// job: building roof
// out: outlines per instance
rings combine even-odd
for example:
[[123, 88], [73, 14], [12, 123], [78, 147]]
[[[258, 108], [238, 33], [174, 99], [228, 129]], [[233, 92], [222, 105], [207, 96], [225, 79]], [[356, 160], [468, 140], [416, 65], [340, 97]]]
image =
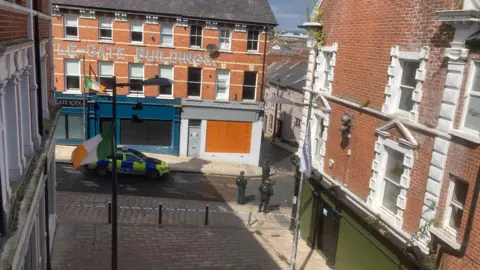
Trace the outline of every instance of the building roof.
[[270, 65], [267, 70], [267, 78], [270, 83], [275, 85], [277, 84], [282, 87], [303, 91], [303, 89], [305, 86], [308, 63], [302, 61], [292, 65], [288, 63], [280, 64], [275, 62]]
[[100, 9], [146, 13], [164, 15], [182, 16], [187, 18], [210, 19], [222, 20], [236, 22], [243, 22], [255, 24], [260, 24], [277, 25], [277, 22], [268, 1], [269, 0], [177, 0], [173, 1], [169, 0], [131, 0], [127, 1], [119, 0], [53, 0], [54, 5]]

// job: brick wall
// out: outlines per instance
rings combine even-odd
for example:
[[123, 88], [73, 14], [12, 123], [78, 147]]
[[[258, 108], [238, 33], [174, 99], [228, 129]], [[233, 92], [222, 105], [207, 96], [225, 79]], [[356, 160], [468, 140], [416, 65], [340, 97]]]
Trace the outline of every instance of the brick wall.
[[5, 41], [23, 38], [27, 38], [27, 17], [26, 15], [0, 9], [0, 42]]
[[[229, 92], [230, 100], [242, 100], [244, 71], [256, 71], [258, 74], [256, 98], [260, 99], [261, 93], [264, 41], [264, 34], [260, 32], [259, 54], [247, 54], [247, 33], [233, 31], [232, 36], [232, 53], [220, 53], [219, 57], [215, 59], [216, 66], [201, 65], [202, 69], [202, 99], [214, 99], [215, 91], [216, 69], [225, 69], [230, 70], [230, 88]], [[64, 34], [63, 17], [53, 17], [53, 26], [54, 44], [60, 44], [65, 51], [69, 44], [74, 44], [79, 48], [87, 51], [87, 43], [95, 44], [97, 50], [102, 46], [110, 48], [125, 48], [125, 60], [115, 62], [114, 69], [118, 82], [128, 82], [128, 63], [144, 63], [144, 78], [152, 77], [158, 74], [158, 65], [163, 63], [143, 61], [135, 61], [134, 56], [138, 47], [130, 44], [130, 22], [113, 21], [113, 40], [115, 44], [105, 44], [99, 43], [98, 17], [105, 16], [112, 16], [112, 14], [97, 12], [97, 19], [89, 19], [79, 18], [79, 35], [80, 41], [64, 41]], [[160, 49], [167, 56], [173, 51], [187, 53], [206, 54], [205, 49], [208, 44], [219, 44], [219, 30], [203, 29], [202, 51], [188, 48], [190, 43], [189, 28], [179, 27], [174, 26], [174, 43], [175, 49], [165, 48], [160, 48], [160, 25], [144, 24], [144, 46], [145, 50]], [[188, 63], [178, 63], [174, 65], [174, 79], [176, 83], [174, 87], [174, 97], [183, 98], [187, 96], [187, 81], [188, 67], [194, 66]], [[64, 65], [63, 61], [64, 56], [60, 56], [55, 48], [55, 85], [58, 91], [64, 91]], [[97, 75], [98, 70], [97, 58], [86, 55], [85, 74]], [[158, 96], [157, 87], [144, 87], [145, 96]], [[129, 20], [134, 19], [145, 20], [145, 16], [129, 16]], [[119, 94], [127, 94], [128, 89], [117, 89]], [[77, 58], [83, 57], [81, 53]], [[115, 61], [114, 58], [108, 61]], [[235, 25], [231, 25], [232, 30]]]
[[40, 31], [39, 32], [40, 38], [50, 37], [49, 36], [49, 31], [50, 21], [46, 20], [39, 19], [39, 27]]
[[[338, 42], [332, 95], [359, 104], [369, 101], [369, 107], [380, 111], [385, 101], [385, 87], [387, 83], [387, 71], [391, 61], [390, 53], [392, 46], [398, 45], [402, 51], [420, 51], [423, 46], [429, 46], [430, 50], [425, 81], [423, 85], [423, 97], [420, 105], [418, 123], [427, 127], [436, 128], [445, 81], [446, 71], [444, 63], [444, 50], [449, 47], [453, 37], [454, 29], [437, 21], [435, 11], [440, 10], [450, 10], [459, 6], [454, 0], [441, 1], [427, 0], [395, 1], [376, 1], [370, 2], [347, 0], [324, 0], [322, 4], [325, 46]], [[372, 162], [374, 158], [374, 149], [377, 138], [375, 131], [386, 119], [344, 105], [333, 100], [329, 100], [331, 108], [325, 159], [325, 172], [347, 187], [366, 202], [369, 191], [369, 185], [372, 174]], [[425, 193], [435, 135], [412, 127], [408, 128], [420, 146], [414, 152], [414, 161], [409, 188], [407, 192], [407, 204], [404, 214], [403, 229], [408, 233], [412, 233], [418, 229]], [[352, 134], [349, 140], [342, 138], [340, 130], [341, 123], [340, 118], [344, 112], [354, 115]], [[333, 167], [329, 167], [329, 159], [334, 161]], [[346, 154], [350, 148], [351, 156]]]
[[49, 15], [51, 14], [50, 9], [50, 1], [48, 0], [37, 0], [37, 7], [39, 11], [45, 14]]

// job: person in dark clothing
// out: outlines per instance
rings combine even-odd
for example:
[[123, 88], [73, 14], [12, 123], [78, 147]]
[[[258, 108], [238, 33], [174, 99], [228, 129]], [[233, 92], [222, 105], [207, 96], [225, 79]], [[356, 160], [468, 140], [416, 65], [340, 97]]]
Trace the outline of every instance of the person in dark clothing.
[[237, 188], [237, 204], [242, 204], [244, 203], [245, 189], [246, 191], [247, 182], [247, 178], [244, 176], [245, 172], [243, 171], [241, 171], [239, 176], [238, 176], [236, 180]]
[[274, 193], [272, 185], [271, 180], [267, 178], [265, 182], [264, 182], [260, 185], [259, 190], [261, 194], [260, 201], [259, 209], [259, 213], [262, 212], [262, 207], [265, 214], [266, 212], [267, 214], [268, 206], [270, 198]]

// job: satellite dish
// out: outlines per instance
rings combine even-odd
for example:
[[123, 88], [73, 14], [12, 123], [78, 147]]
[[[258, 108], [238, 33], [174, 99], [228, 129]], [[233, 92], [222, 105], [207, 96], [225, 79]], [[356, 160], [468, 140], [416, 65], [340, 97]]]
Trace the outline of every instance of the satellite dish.
[[216, 45], [214, 44], [210, 44], [206, 46], [206, 51], [210, 53], [214, 53], [218, 51], [218, 49]]

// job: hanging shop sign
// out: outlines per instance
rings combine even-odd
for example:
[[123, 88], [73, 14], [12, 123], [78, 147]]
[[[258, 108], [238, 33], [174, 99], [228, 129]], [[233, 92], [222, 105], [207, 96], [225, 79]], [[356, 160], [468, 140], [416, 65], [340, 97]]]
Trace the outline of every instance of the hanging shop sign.
[[56, 104], [57, 106], [70, 107], [84, 107], [84, 104], [83, 100], [65, 99], [56, 99]]
[[[152, 48], [136, 47], [135, 60], [140, 61], [155, 62], [169, 64], [191, 64], [213, 66], [214, 62], [208, 53], [188, 52], [181, 52], [174, 50], [169, 50], [167, 51], [162, 49]], [[125, 60], [125, 47], [100, 46], [97, 44], [87, 44], [87, 49], [81, 48], [77, 48], [77, 44], [62, 44], [58, 43], [53, 45], [59, 56], [65, 56], [76, 57], [82, 54], [86, 54], [90, 57], [97, 57], [103, 60]]]

